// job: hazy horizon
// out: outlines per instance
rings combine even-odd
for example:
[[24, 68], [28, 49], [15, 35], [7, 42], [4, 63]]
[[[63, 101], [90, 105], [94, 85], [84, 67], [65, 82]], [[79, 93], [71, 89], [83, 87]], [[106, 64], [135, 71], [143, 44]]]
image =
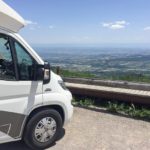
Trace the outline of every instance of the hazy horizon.
[[63, 43], [57, 43], [45, 44], [47, 43], [43, 44], [45, 43], [41, 44], [35, 43], [31, 43], [30, 42], [31, 46], [36, 47], [84, 47], [89, 48], [93, 47], [100, 48], [150, 48], [150, 44], [148, 43], [112, 43], [114, 44], [110, 43], [102, 43], [100, 44], [101, 43], [97, 44], [99, 43], [89, 44], [85, 44], [71, 43], [73, 44], [69, 43], [71, 44]]

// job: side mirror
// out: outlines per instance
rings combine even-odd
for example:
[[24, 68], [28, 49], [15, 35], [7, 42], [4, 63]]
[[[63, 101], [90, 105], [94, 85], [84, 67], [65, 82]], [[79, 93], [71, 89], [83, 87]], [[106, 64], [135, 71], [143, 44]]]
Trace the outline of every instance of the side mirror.
[[50, 82], [50, 76], [51, 72], [50, 65], [48, 62], [45, 62], [44, 67], [44, 81], [43, 79], [44, 84], [46, 84]]
[[50, 71], [51, 73], [50, 64], [47, 62], [46, 61], [44, 65], [36, 65], [36, 67], [35, 71], [36, 69], [34, 77], [35, 81], [43, 81], [44, 84], [46, 84], [50, 82]]

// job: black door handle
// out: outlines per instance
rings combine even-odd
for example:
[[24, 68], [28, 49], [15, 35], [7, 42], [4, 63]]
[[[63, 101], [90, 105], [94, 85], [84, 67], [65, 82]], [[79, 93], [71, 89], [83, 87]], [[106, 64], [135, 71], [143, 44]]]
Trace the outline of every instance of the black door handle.
[[51, 90], [52, 89], [49, 88], [45, 89], [45, 92], [50, 92]]

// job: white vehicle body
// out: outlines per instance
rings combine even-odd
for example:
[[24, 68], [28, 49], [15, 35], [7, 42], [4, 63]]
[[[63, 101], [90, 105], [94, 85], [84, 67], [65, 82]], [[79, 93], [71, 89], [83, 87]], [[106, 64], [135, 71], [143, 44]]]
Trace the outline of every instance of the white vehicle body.
[[2, 28], [13, 31], [14, 32], [18, 32], [21, 28], [25, 26], [25, 20], [15, 11], [1, 0], [0, 1], [0, 24], [1, 28]]
[[[72, 116], [73, 112], [73, 107], [71, 104], [72, 97], [71, 93], [67, 90], [63, 88], [59, 82], [62, 82], [62, 78], [51, 71], [50, 82], [44, 84], [42, 80], [22, 80], [18, 77], [17, 79], [9, 80], [5, 79], [5, 80], [1, 79], [0, 75], [0, 143], [3, 143], [13, 141], [21, 140], [26, 123], [31, 114], [43, 108], [51, 108], [58, 109], [62, 117], [64, 125], [68, 122]], [[9, 39], [11, 46], [11, 43], [16, 41], [34, 60], [38, 65], [44, 66], [44, 62], [38, 55], [21, 37], [17, 32], [25, 25], [25, 21], [13, 10], [2, 1], [0, 0], [0, 36], [4, 36]], [[17, 56], [13, 54], [13, 58], [16, 58]], [[13, 61], [13, 66], [15, 63]]]

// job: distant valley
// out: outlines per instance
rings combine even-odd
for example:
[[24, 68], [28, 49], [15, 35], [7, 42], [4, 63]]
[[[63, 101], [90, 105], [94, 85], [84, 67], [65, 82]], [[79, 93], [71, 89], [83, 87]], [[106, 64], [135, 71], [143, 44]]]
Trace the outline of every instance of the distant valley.
[[43, 58], [48, 61], [49, 61], [52, 66], [59, 66], [63, 69], [82, 72], [87, 72], [96, 75], [97, 77], [106, 78], [110, 78], [110, 77], [130, 75], [137, 76], [149, 76], [150, 74], [150, 49], [134, 48], [95, 48], [77, 47], [73, 48], [69, 47], [68, 48], [62, 47], [50, 47], [48, 48], [35, 48], [37, 51], [41, 56]]

